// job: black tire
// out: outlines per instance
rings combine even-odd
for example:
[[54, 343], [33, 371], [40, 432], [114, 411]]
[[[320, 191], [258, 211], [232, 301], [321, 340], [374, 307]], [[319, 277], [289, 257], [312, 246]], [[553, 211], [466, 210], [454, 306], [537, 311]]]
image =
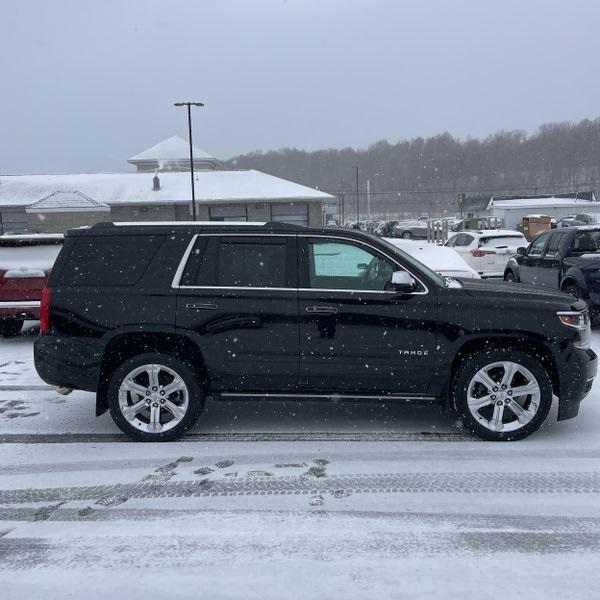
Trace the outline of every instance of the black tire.
[[512, 270], [508, 270], [505, 274], [504, 276], [504, 280], [508, 282], [518, 282], [518, 280]]
[[[452, 393], [454, 405], [465, 427], [474, 434], [483, 439], [491, 441], [514, 441], [522, 439], [538, 430], [547, 417], [552, 403], [552, 387], [550, 379], [545, 369], [538, 359], [528, 353], [510, 348], [485, 350], [466, 355], [462, 360], [453, 380]], [[519, 428], [512, 431], [494, 431], [485, 426], [475, 418], [468, 407], [467, 400], [469, 386], [476, 373], [488, 365], [503, 361], [510, 361], [522, 366], [532, 374], [540, 388], [540, 398], [537, 411], [531, 420]], [[511, 411], [505, 411], [509, 418], [515, 418]]]
[[[198, 377], [188, 364], [170, 355], [158, 352], [141, 354], [127, 360], [118, 367], [112, 374], [107, 392], [107, 401], [110, 413], [115, 423], [123, 432], [136, 441], [152, 442], [173, 440], [181, 436], [195, 424], [203, 410], [205, 399], [205, 392]], [[165, 366], [175, 372], [184, 382], [188, 392], [188, 403], [186, 413], [178, 424], [166, 431], [156, 432], [146, 432], [135, 427], [124, 416], [119, 405], [119, 390], [127, 375], [140, 366], [154, 364]]]
[[412, 239], [413, 236], [411, 232], [409, 231], [404, 231], [406, 232], [401, 232], [403, 233], [399, 236], [403, 239]]
[[19, 319], [0, 319], [0, 336], [7, 337], [13, 337], [19, 334], [21, 331], [24, 321]]

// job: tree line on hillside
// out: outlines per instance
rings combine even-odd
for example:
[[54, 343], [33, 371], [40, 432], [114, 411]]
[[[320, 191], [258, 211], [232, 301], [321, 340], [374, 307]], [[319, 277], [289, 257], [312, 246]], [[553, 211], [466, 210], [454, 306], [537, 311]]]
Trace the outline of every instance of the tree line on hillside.
[[365, 149], [326, 149], [311, 152], [290, 148], [264, 152], [260, 151], [234, 157], [226, 163], [232, 168], [253, 168], [337, 195], [344, 200], [345, 216], [350, 217], [356, 213], [355, 166], [360, 168], [360, 212], [363, 219], [370, 207], [371, 216], [406, 216], [419, 213], [450, 214], [455, 213], [458, 194], [528, 194], [596, 190], [600, 179], [600, 118], [572, 123], [556, 123], [543, 125], [531, 136], [522, 131], [502, 131], [483, 139], [460, 140], [447, 133], [395, 143], [380, 141]]

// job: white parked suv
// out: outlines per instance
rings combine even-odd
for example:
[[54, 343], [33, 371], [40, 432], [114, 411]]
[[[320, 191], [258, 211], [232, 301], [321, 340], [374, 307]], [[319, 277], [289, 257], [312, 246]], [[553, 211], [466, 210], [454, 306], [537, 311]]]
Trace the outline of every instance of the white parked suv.
[[528, 243], [523, 234], [512, 230], [471, 230], [458, 232], [451, 235], [445, 245], [452, 248], [463, 257], [465, 261], [483, 277], [503, 277], [506, 264], [511, 256], [516, 253], [518, 247], [527, 247]]

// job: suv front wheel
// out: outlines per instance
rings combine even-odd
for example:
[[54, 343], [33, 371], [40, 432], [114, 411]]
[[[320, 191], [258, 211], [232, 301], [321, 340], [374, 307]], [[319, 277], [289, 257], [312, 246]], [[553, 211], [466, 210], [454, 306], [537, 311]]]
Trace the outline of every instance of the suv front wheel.
[[469, 355], [463, 359], [455, 377], [453, 389], [455, 406], [466, 428], [483, 439], [494, 441], [508, 441], [522, 439], [536, 431], [546, 419], [552, 403], [552, 386], [546, 371], [539, 361], [527, 353], [511, 349], [499, 349]]
[[172, 356], [161, 353], [145, 353], [127, 360], [114, 371], [108, 389], [108, 402], [111, 415], [118, 427], [129, 436], [139, 441], [169, 441], [181, 436], [193, 426], [202, 412], [205, 396], [196, 375], [186, 363]]

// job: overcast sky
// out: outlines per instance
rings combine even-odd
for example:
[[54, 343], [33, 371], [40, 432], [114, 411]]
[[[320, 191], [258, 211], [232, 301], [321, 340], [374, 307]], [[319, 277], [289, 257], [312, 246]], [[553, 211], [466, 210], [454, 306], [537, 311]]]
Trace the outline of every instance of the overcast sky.
[[382, 138], [392, 141], [448, 131], [460, 137], [483, 136], [501, 129], [535, 130], [539, 123], [600, 117], [600, 79], [598, 75], [600, 4], [597, 0], [189, 0], [3, 1], [0, 22], [0, 173], [36, 173], [127, 170], [126, 158], [174, 134], [187, 135], [184, 111], [173, 107], [172, 101], [189, 98], [207, 103], [194, 114], [194, 143], [221, 158], [258, 149], [366, 146]]

